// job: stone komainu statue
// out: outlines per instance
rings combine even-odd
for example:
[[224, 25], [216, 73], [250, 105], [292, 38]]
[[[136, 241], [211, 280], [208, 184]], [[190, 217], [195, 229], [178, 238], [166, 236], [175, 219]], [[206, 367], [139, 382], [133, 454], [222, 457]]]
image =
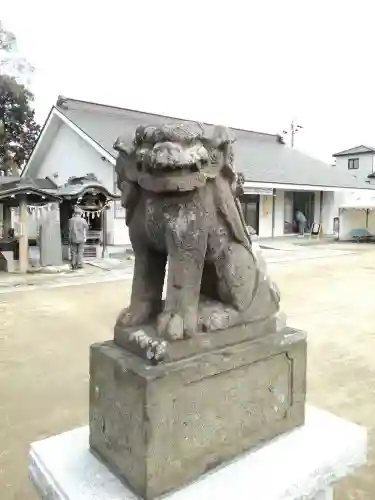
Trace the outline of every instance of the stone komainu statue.
[[[256, 258], [236, 194], [236, 176], [234, 168], [233, 141], [228, 130], [222, 127], [215, 127], [207, 131], [197, 123], [171, 125], [138, 127], [132, 144], [126, 144], [120, 137], [113, 146], [118, 152], [116, 167], [118, 186], [122, 193], [122, 203], [126, 211], [126, 220], [135, 256], [135, 265], [130, 306], [122, 311], [117, 321], [117, 327], [130, 327], [155, 322], [158, 334], [166, 340], [175, 340], [193, 337], [197, 331], [212, 331], [273, 317], [279, 310], [279, 293]], [[167, 261], [168, 259], [168, 276], [165, 302], [161, 301]]]

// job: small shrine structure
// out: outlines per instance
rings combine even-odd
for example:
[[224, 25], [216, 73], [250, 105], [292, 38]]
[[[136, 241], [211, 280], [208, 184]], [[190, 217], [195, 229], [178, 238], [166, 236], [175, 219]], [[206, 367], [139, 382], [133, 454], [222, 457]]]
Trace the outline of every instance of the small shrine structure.
[[[40, 207], [52, 203], [59, 203], [62, 201], [59, 195], [48, 190], [41, 188], [35, 180], [23, 178], [15, 178], [13, 181], [0, 184], [0, 201], [2, 213], [2, 228], [0, 242], [0, 268], [4, 271], [18, 271], [24, 273], [28, 272], [28, 253], [29, 247], [28, 226], [27, 221], [28, 217], [28, 207]], [[18, 222], [12, 221], [12, 209], [16, 209], [18, 213]]]
[[69, 178], [66, 184], [56, 189], [55, 193], [63, 200], [60, 206], [60, 222], [63, 250], [63, 259], [69, 260], [68, 221], [72, 215], [74, 206], [78, 206], [82, 209], [83, 214], [89, 225], [89, 230], [85, 247], [84, 254], [84, 258], [99, 258], [105, 255], [107, 244], [107, 212], [110, 207], [111, 201], [119, 199], [119, 196], [109, 192], [98, 180], [94, 174], [87, 174], [86, 176]]

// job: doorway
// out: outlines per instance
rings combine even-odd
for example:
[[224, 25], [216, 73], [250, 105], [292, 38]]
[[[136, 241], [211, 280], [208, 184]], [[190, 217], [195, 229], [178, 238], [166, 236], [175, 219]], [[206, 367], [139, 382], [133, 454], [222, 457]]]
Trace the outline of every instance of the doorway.
[[315, 193], [307, 191], [302, 191], [300, 192], [294, 192], [294, 217], [297, 210], [301, 211], [305, 216], [307, 220], [307, 229], [310, 229], [314, 221], [314, 209]]
[[305, 216], [307, 220], [307, 230], [311, 227], [314, 221], [315, 199], [315, 193], [312, 191], [285, 191], [284, 196], [284, 234], [292, 234], [298, 232], [298, 229], [295, 223], [295, 214], [297, 210], [300, 210]]
[[245, 194], [240, 197], [240, 201], [245, 221], [247, 226], [250, 226], [254, 230], [256, 234], [259, 234], [259, 195], [253, 195]]

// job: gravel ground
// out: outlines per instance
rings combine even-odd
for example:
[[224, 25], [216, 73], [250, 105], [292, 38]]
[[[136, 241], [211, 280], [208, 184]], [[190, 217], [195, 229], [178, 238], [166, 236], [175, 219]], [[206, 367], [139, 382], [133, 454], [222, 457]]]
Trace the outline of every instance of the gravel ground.
[[[120, 273], [115, 281], [90, 284], [77, 282], [75, 286], [36, 286], [31, 290], [14, 293], [4, 290], [0, 297], [0, 396], [0, 500], [38, 500], [27, 478], [27, 455], [29, 443], [87, 423], [88, 399], [88, 348], [92, 342], [111, 338], [114, 318], [129, 298], [131, 279], [121, 279]], [[375, 500], [375, 450], [374, 446], [375, 426], [374, 414], [375, 402], [375, 341], [374, 306], [375, 250], [360, 253], [325, 256], [321, 258], [270, 262], [269, 269], [282, 291], [283, 308], [289, 317], [289, 325], [307, 330], [309, 335], [308, 382], [308, 403], [321, 407], [367, 427], [369, 431], [369, 463], [354, 475], [341, 482], [336, 489], [336, 498], [340, 500]]]

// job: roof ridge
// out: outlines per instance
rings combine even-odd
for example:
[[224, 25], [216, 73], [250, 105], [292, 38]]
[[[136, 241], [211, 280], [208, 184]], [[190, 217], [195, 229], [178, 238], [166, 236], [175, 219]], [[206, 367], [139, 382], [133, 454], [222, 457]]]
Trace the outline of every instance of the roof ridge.
[[[65, 101], [70, 101], [81, 104], [85, 104], [121, 111], [126, 111], [164, 118], [184, 121], [197, 122], [197, 120], [190, 119], [173, 116], [166, 115], [158, 113], [139, 110], [123, 107], [111, 105], [89, 101], [80, 100], [67, 97], [59, 96], [55, 105], [60, 112], [65, 108], [58, 103], [60, 102], [65, 104], [64, 100]], [[249, 132], [255, 134], [263, 135], [277, 138], [280, 134], [273, 134], [266, 132], [261, 132], [253, 130], [236, 127], [229, 126], [227, 127], [235, 131], [245, 132]], [[216, 124], [205, 122], [202, 122], [204, 125], [213, 126]]]
[[354, 150], [362, 148], [366, 149], [370, 152], [375, 152], [375, 148], [373, 147], [367, 146], [363, 144], [359, 144], [361, 145], [354, 146], [338, 152], [333, 154], [332, 156], [334, 157], [343, 155], [347, 154], [351, 154], [349, 152]]

